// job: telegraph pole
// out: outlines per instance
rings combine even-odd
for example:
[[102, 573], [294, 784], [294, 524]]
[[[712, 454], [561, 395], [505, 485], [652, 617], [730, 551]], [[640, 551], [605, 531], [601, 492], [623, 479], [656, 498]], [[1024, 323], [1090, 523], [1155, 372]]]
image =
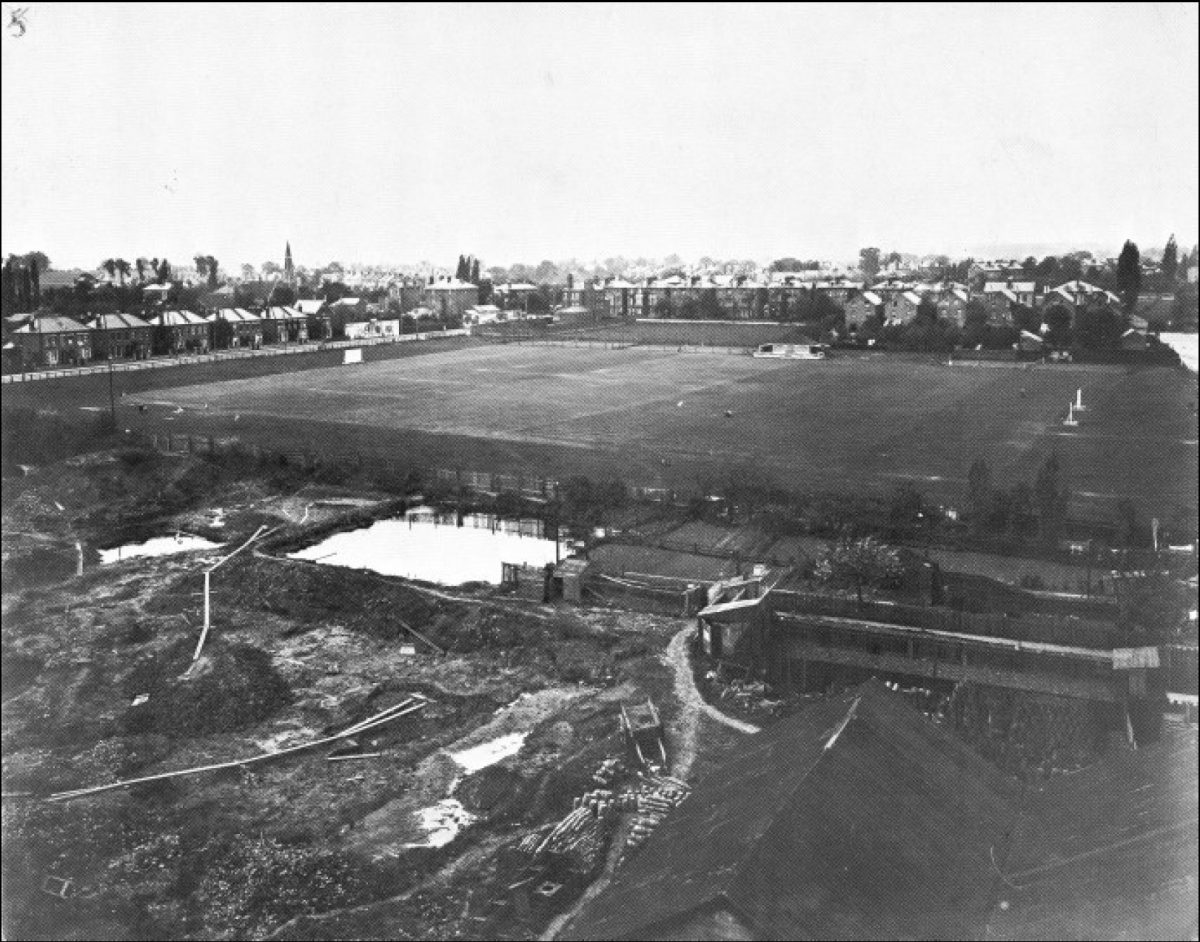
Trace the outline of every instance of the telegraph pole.
[[108, 359], [109, 391], [110, 403], [110, 413], [112, 426], [115, 432], [117, 424], [115, 405], [114, 380], [114, 370], [111, 343], [111, 334], [106, 330], [106, 352]]

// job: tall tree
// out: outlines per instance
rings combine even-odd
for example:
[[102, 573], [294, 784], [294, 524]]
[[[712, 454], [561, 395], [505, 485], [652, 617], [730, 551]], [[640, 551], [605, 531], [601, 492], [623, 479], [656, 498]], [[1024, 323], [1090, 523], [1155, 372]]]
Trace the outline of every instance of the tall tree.
[[1140, 254], [1136, 244], [1127, 239], [1118, 258], [1117, 273], [1117, 280], [1118, 292], [1122, 299], [1126, 312], [1131, 313], [1136, 305], [1138, 295], [1141, 285]]
[[1020, 482], [1012, 488], [1010, 506], [1009, 522], [1011, 534], [1020, 539], [1024, 539], [1031, 535], [1035, 524], [1034, 498], [1032, 489], [1027, 482]]
[[1167, 287], [1173, 286], [1178, 268], [1178, 247], [1173, 233], [1166, 244], [1160, 264], [1160, 269], [1165, 280]]
[[480, 262], [478, 258], [474, 258], [472, 261], [469, 281], [475, 284], [479, 284], [480, 280]]
[[1089, 305], [1077, 311], [1073, 327], [1073, 335], [1076, 342], [1090, 349], [1103, 349], [1116, 347], [1120, 342], [1124, 326], [1120, 315], [1107, 305]]
[[863, 276], [867, 281], [871, 281], [878, 275], [880, 268], [880, 262], [881, 250], [875, 246], [861, 249], [859, 255], [860, 259], [859, 266]]
[[216, 257], [209, 255], [205, 258], [207, 273], [207, 283], [210, 290], [218, 288], [218, 263]]
[[41, 251], [34, 251], [27, 253], [24, 257], [27, 262], [36, 262], [39, 271], [44, 272], [48, 270], [51, 264], [49, 256]]
[[936, 301], [928, 297], [923, 297], [918, 305], [916, 312], [916, 320], [928, 324], [936, 323], [938, 319], [938, 306]]
[[1069, 343], [1071, 337], [1072, 323], [1072, 315], [1069, 309], [1061, 304], [1053, 304], [1044, 312], [1044, 322], [1047, 328], [1046, 340], [1056, 346], [1064, 346]]
[[112, 258], [108, 258], [101, 263], [101, 267], [109, 276], [110, 280], [115, 278], [116, 266], [116, 260]]
[[200, 279], [205, 279], [207, 274], [207, 257], [201, 253], [194, 256], [194, 262], [197, 275]]
[[988, 336], [989, 313], [987, 306], [978, 298], [973, 298], [964, 305], [963, 324], [963, 343], [973, 348], [985, 342]]
[[40, 305], [40, 269], [38, 256], [42, 253], [31, 253], [28, 257], [29, 276], [30, 288], [30, 310], [36, 310]]
[[1061, 477], [1061, 470], [1056, 453], [1051, 453], [1045, 460], [1037, 473], [1033, 490], [1033, 496], [1037, 509], [1039, 526], [1042, 538], [1049, 545], [1056, 544], [1066, 521], [1069, 493]]
[[157, 269], [157, 274], [160, 282], [165, 283], [170, 282], [172, 273], [169, 261], [165, 258], [160, 260]]
[[14, 260], [14, 256], [10, 255], [4, 263], [2, 270], [2, 290], [1, 294], [3, 310], [6, 315], [14, 312], [18, 306], [16, 278]]
[[990, 468], [984, 458], [980, 457], [974, 460], [970, 467], [968, 474], [966, 502], [972, 525], [976, 529], [981, 529], [987, 510], [990, 505], [992, 489]]

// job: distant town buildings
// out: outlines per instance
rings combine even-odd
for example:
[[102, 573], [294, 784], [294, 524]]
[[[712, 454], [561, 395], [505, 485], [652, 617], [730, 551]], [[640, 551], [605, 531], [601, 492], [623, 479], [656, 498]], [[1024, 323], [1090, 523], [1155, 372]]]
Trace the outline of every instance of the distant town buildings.
[[425, 287], [425, 304], [444, 320], [456, 320], [461, 321], [468, 311], [478, 303], [479, 290], [477, 285], [447, 277], [429, 284]]
[[84, 325], [70, 318], [58, 316], [35, 316], [27, 323], [13, 332], [13, 341], [22, 351], [27, 362], [40, 367], [51, 367], [82, 364], [92, 359], [92, 332]]

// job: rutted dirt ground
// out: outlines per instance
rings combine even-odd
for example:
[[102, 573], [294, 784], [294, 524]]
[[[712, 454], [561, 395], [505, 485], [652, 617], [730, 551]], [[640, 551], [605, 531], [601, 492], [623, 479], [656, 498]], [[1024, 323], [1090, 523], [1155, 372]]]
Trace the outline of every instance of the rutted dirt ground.
[[[7, 938], [486, 937], [533, 938], [587, 886], [582, 875], [548, 907], [516, 914], [499, 903], [511, 874], [513, 844], [567, 814], [605, 759], [623, 756], [617, 705], [653, 696], [671, 730], [678, 726], [675, 676], [661, 657], [681, 620], [605, 609], [574, 610], [497, 596], [491, 589], [438, 589], [244, 551], [213, 575], [213, 627], [198, 663], [191, 662], [202, 618], [201, 568], [221, 550], [96, 565], [95, 547], [182, 529], [234, 547], [265, 523], [289, 538], [391, 496], [245, 474], [232, 479], [194, 459], [101, 455], [5, 484], [3, 665], [4, 931]], [[358, 758], [329, 761], [332, 746], [249, 766], [183, 777], [59, 803], [44, 800], [54, 792], [251, 756], [329, 735], [417, 693], [430, 699], [427, 708], [357, 737]], [[453, 801], [470, 821], [441, 847], [435, 845], [418, 812]], [[473, 772], [451, 756], [519, 734], [519, 750]], [[55, 573], [29, 560], [48, 545], [62, 568]], [[443, 657], [405, 631], [401, 619], [447, 651]], [[84, 574], [74, 575], [76, 539], [84, 546]]]

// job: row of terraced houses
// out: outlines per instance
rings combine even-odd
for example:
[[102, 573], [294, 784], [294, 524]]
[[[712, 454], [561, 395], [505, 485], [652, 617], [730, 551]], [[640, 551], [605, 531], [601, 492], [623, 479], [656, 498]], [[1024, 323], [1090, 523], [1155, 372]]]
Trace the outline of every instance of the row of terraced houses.
[[[922, 306], [962, 328], [970, 301], [981, 301], [992, 325], [1012, 325], [1014, 313], [1021, 308], [1044, 311], [1056, 305], [1075, 311], [1096, 305], [1117, 307], [1120, 301], [1114, 293], [1077, 279], [1039, 293], [1035, 282], [1008, 278], [984, 283], [979, 291], [957, 282], [924, 283], [892, 277], [870, 284], [841, 277], [814, 281], [779, 272], [766, 280], [726, 275], [662, 278], [635, 283], [621, 279], [594, 280], [565, 289], [563, 311], [598, 318], [642, 319], [671, 318], [790, 321], [817, 297], [827, 300], [826, 311], [844, 311], [846, 334], [853, 336], [869, 324], [902, 326], [915, 320]], [[329, 303], [316, 300], [252, 311], [232, 306], [211, 306], [202, 315], [188, 310], [162, 310], [142, 318], [128, 313], [102, 314], [84, 323], [64, 316], [28, 314], [10, 335], [11, 349], [23, 370], [77, 364], [96, 358], [136, 359], [157, 355], [209, 352], [213, 348], [257, 348], [266, 344], [299, 343], [333, 337], [400, 336], [400, 321], [385, 318], [381, 305], [368, 305], [355, 297]], [[501, 309], [479, 303], [479, 287], [468, 282], [445, 278], [419, 286], [419, 296], [401, 298], [409, 316], [438, 318], [445, 322], [481, 322]], [[530, 284], [497, 285], [492, 294], [508, 308], [519, 311], [538, 286]], [[1130, 330], [1143, 336], [1147, 324], [1138, 317], [1129, 318]]]
[[704, 314], [710, 311], [727, 320], [790, 320], [802, 305], [820, 295], [845, 313], [847, 331], [854, 333], [873, 319], [882, 324], [903, 325], [914, 320], [923, 301], [935, 307], [938, 316], [963, 327], [968, 303], [977, 298], [987, 310], [990, 323], [1011, 326], [1014, 312], [1022, 307], [1037, 310], [1059, 305], [1071, 310], [1098, 305], [1117, 307], [1121, 301], [1114, 293], [1080, 280], [1070, 281], [1040, 293], [1035, 282], [1012, 278], [986, 282], [978, 292], [965, 284], [950, 281], [926, 283], [892, 277], [867, 286], [862, 282], [843, 278], [812, 281], [778, 272], [767, 282], [740, 276], [682, 277], [651, 279], [639, 284], [617, 279], [587, 284], [567, 291], [567, 304], [613, 316], [651, 319], [678, 316], [683, 312]]

